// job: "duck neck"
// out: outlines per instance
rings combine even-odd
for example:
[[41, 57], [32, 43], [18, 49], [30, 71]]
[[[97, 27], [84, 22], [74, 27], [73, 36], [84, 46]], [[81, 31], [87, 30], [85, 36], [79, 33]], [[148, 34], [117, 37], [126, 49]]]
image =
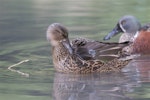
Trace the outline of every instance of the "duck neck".
[[133, 36], [137, 33], [135, 32], [131, 32], [133, 33], [126, 33], [128, 36], [133, 37], [135, 37]]
[[119, 44], [120, 43], [128, 41], [133, 42], [133, 39], [136, 33], [123, 33], [120, 38], [119, 40]]
[[130, 38], [130, 41], [133, 42], [135, 38], [135, 37], [137, 34], [137, 32], [132, 32], [134, 33], [127, 33]]
[[[57, 46], [53, 47], [53, 55], [59, 57], [65, 58], [65, 57], [70, 55], [71, 57], [72, 53], [70, 53], [74, 51], [73, 50], [70, 44], [69, 44], [66, 46], [65, 47], [63, 43], [59, 43]], [[67, 46], [68, 46], [68, 47], [67, 48]]]
[[[61, 43], [57, 46], [53, 47], [53, 61], [55, 69], [60, 72], [70, 72], [70, 71], [78, 69], [77, 65], [78, 66], [81, 66], [83, 64], [81, 59], [80, 58], [77, 54], [73, 52], [71, 55], [70, 51], [65, 47], [67, 46], [63, 46], [65, 45]], [[71, 47], [72, 51], [73, 51], [73, 50]]]

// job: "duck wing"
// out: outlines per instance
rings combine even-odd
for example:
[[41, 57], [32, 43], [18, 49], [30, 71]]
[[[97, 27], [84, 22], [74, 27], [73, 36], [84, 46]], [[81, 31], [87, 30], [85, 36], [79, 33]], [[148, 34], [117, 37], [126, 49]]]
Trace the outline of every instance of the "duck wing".
[[82, 57], [83, 59], [88, 60], [97, 59], [105, 61], [112, 60], [116, 58], [118, 58], [118, 59], [122, 57], [126, 56], [128, 55], [123, 54], [122, 50], [124, 50], [122, 49], [130, 44], [130, 42], [119, 43], [115, 43], [103, 42], [95, 41], [87, 39], [84, 39], [80, 38], [82, 39], [77, 38], [79, 39], [75, 39], [72, 41], [72, 45], [76, 53]]

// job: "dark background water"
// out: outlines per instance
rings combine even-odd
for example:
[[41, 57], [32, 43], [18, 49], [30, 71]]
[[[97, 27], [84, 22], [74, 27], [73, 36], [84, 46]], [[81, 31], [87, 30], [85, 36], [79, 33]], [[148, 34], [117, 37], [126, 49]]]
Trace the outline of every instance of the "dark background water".
[[[45, 36], [48, 25], [52, 23], [57, 22], [64, 24], [69, 30], [70, 34], [70, 38], [82, 37], [86, 37], [92, 39], [102, 41], [103, 36], [105, 35], [113, 28], [120, 17], [130, 14], [136, 16], [140, 20], [142, 24], [150, 22], [150, 14], [148, 14], [150, 10], [149, 3], [150, 5], [150, 0], [0, 0], [0, 98], [3, 100], [23, 100], [27, 99], [32, 100], [50, 100], [54, 99], [59, 100], [126, 100], [130, 99], [139, 100], [150, 100], [150, 79], [149, 64], [150, 58], [141, 58], [142, 60], [133, 62], [127, 66], [126, 72], [111, 74], [89, 75], [82, 76], [62, 75], [54, 72], [50, 50], [50, 46], [47, 41]], [[8, 67], [25, 59], [29, 59], [29, 62], [20, 65], [15, 67], [15, 69], [29, 74], [29, 77], [24, 77], [17, 73], [9, 71]], [[118, 41], [119, 34], [118, 36], [112, 39], [111, 41]]]

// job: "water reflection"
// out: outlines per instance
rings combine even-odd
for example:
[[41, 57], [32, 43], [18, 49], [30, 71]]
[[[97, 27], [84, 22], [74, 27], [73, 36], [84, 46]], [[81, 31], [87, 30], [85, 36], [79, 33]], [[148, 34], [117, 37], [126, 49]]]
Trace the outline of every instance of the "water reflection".
[[150, 63], [150, 56], [143, 56], [141, 57], [140, 57], [132, 61], [123, 71], [128, 73], [127, 74], [133, 77], [133, 76], [136, 77], [137, 81], [140, 82], [145, 82], [143, 83], [148, 82], [149, 84], [150, 80], [150, 65], [149, 67]]
[[55, 76], [53, 88], [54, 88], [53, 92], [54, 98], [54, 100], [130, 100], [130, 98], [125, 94], [128, 92], [129, 92], [127, 83], [129, 84], [131, 81], [131, 84], [137, 85], [138, 84], [137, 82], [133, 82], [128, 78], [124, 75], [120, 73], [99, 74], [87, 75], [74, 75], [57, 73], [56, 72]]
[[110, 73], [83, 75], [75, 75], [69, 74], [55, 73], [53, 88], [53, 96], [54, 100], [132, 100], [130, 99], [135, 100], [140, 97], [139, 92], [138, 90], [142, 91], [143, 94], [147, 94], [149, 95], [144, 87], [145, 83], [149, 84], [150, 82], [150, 70], [149, 66], [150, 62], [149, 58], [144, 58], [146, 57], [138, 59], [137, 59], [130, 63], [123, 71], [125, 71], [125, 73]]

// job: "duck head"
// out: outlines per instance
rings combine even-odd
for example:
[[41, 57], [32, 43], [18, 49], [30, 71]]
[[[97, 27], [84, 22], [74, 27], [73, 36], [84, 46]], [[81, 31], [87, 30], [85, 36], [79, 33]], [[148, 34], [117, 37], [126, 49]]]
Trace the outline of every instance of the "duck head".
[[54, 23], [50, 25], [47, 30], [47, 39], [53, 47], [54, 47], [60, 46], [60, 44], [64, 46], [69, 52], [71, 55], [73, 52], [73, 50], [70, 44], [68, 37], [68, 31], [64, 26], [59, 23]]
[[125, 15], [127, 16], [123, 16], [122, 19], [121, 17], [114, 29], [103, 38], [103, 40], [108, 40], [112, 38], [114, 36], [120, 33], [125, 33], [129, 35], [132, 34], [136, 34], [137, 31], [141, 28], [141, 24], [140, 23], [135, 17], [130, 15]]

